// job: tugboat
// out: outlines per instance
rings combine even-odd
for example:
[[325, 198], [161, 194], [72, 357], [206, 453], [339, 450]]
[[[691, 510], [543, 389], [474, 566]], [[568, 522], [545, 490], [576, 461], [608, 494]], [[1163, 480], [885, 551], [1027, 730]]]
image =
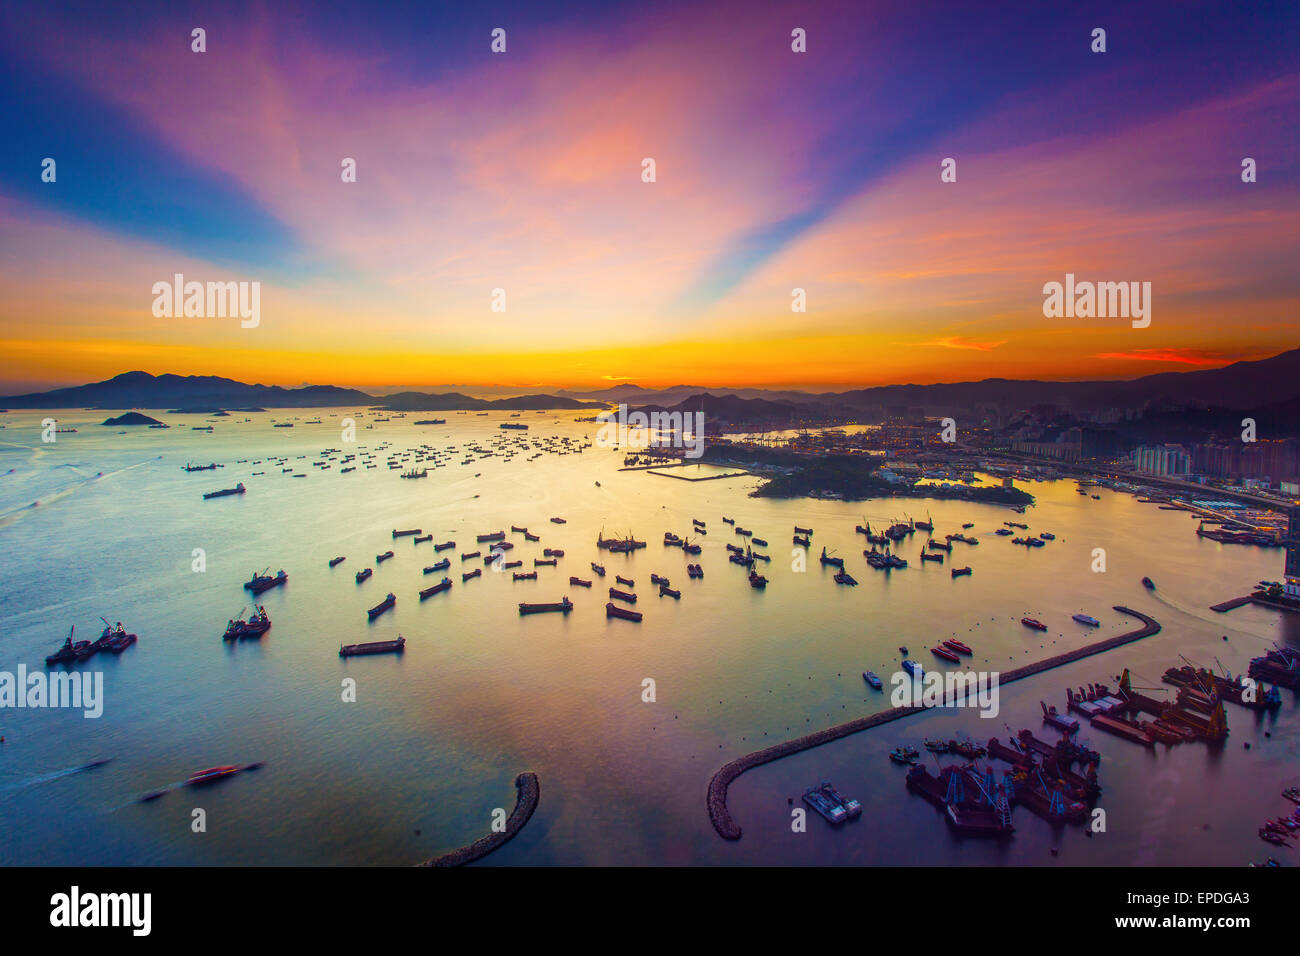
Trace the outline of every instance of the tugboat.
[[75, 629], [75, 624], [71, 629], [68, 637], [62, 647], [53, 654], [46, 657], [45, 662], [48, 667], [60, 663], [68, 663], [91, 656], [96, 650], [90, 641], [81, 641], [73, 642], [73, 636]]
[[1143, 586], [1150, 590], [1154, 590], [1155, 586], [1154, 582], [1148, 577], [1143, 576], [1142, 581]]

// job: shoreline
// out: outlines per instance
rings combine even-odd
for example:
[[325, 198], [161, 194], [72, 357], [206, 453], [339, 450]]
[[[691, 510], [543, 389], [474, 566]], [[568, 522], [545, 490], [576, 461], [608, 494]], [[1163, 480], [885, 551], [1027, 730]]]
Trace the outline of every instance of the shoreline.
[[[757, 751], [731, 761], [719, 768], [709, 780], [706, 802], [711, 823], [720, 837], [732, 841], [740, 839], [743, 831], [732, 816], [727, 805], [728, 789], [732, 782], [746, 771], [789, 755], [813, 748], [932, 708], [921, 706], [892, 708]], [[1114, 606], [1113, 610], [1142, 620], [1143, 627], [1014, 669], [999, 676], [999, 685], [1006, 684], [1154, 635], [1161, 630], [1161, 626], [1153, 617], [1123, 606]]]
[[516, 804], [507, 821], [504, 831], [490, 834], [466, 846], [437, 856], [417, 865], [421, 867], [446, 867], [463, 866], [481, 859], [513, 839], [529, 820], [538, 804], [540, 796], [540, 787], [537, 774], [529, 770], [518, 775], [515, 780], [517, 791]]

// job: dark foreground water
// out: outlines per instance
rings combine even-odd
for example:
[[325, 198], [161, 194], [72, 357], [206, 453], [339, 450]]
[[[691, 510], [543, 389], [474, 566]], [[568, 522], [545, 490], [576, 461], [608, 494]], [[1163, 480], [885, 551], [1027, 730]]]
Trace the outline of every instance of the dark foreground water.
[[[1038, 700], [1064, 705], [1064, 688], [1130, 670], [1148, 688], [1180, 657], [1237, 671], [1272, 642], [1295, 639], [1298, 622], [1252, 606], [1219, 616], [1206, 607], [1281, 574], [1281, 553], [1198, 540], [1190, 517], [1104, 490], [1099, 501], [1075, 493], [1073, 482], [1024, 484], [1039, 502], [1020, 518], [1001, 508], [942, 502], [775, 501], [749, 498], [754, 478], [691, 482], [619, 469], [623, 454], [593, 446], [580, 454], [462, 459], [469, 444], [595, 435], [595, 425], [548, 413], [525, 415], [529, 433], [502, 433], [502, 417], [448, 414], [443, 427], [340, 411], [299, 413], [293, 430], [271, 427], [293, 413], [236, 415], [198, 433], [199, 417], [162, 415], [172, 430], [101, 428], [103, 413], [63, 412], [59, 423], [80, 430], [43, 445], [39, 413], [8, 414], [1, 441], [0, 496], [0, 670], [39, 666], [75, 623], [78, 637], [97, 636], [100, 614], [140, 634], [138, 646], [79, 666], [104, 672], [105, 714], [96, 720], [68, 710], [0, 710], [0, 864], [410, 864], [485, 834], [494, 809], [513, 807], [515, 774], [529, 768], [541, 777], [541, 806], [521, 835], [486, 861], [491, 864], [1237, 864], [1295, 852], [1270, 848], [1254, 836], [1261, 820], [1291, 810], [1278, 791], [1300, 780], [1295, 694], [1266, 720], [1230, 705], [1228, 745], [1146, 750], [1100, 733], [1081, 732], [1101, 752], [1107, 832], [1057, 831], [1020, 808], [1015, 839], [1003, 844], [954, 839], [933, 807], [905, 792], [902, 771], [885, 758], [895, 744], [963, 733], [982, 740], [1028, 726], [1044, 737]], [[1110, 609], [1120, 603], [1147, 611], [1165, 627], [1159, 636], [1004, 688], [995, 720], [956, 710], [907, 719], [749, 772], [732, 787], [731, 805], [745, 837], [724, 843], [709, 824], [703, 795], [712, 771], [738, 754], [889, 706], [862, 683], [861, 671], [895, 672], [903, 644], [929, 669], [928, 646], [954, 634], [975, 647], [975, 667], [997, 671], [1139, 626]], [[953, 545], [971, 578], [918, 562], [922, 534], [903, 545], [912, 568], [885, 576], [866, 567], [855, 525], [930, 512], [939, 536], [972, 521], [980, 546]], [[529, 583], [491, 572], [462, 585], [460, 552], [480, 549], [473, 536], [515, 524], [542, 535], [535, 545], [509, 533], [526, 571], [545, 546], [567, 552]], [[813, 816], [805, 833], [791, 832], [789, 800], [823, 777], [865, 804], [864, 818], [836, 831]], [[275, 625], [261, 643], [222, 644], [224, 623], [249, 604], [241, 582], [266, 566], [288, 570], [290, 583], [261, 597]], [[723, 549], [736, 538], [723, 515], [770, 541], [767, 591], [753, 591]], [[263, 760], [267, 766], [204, 790], [179, 789], [148, 805], [135, 798], [211, 765]], [[388, 453], [422, 444], [460, 449], [422, 481], [402, 481], [384, 465]], [[707, 521], [702, 580], [687, 580], [683, 552], [661, 546], [663, 532], [689, 533], [692, 517]], [[635, 579], [643, 624], [605, 619], [605, 590], [616, 572]], [[389, 442], [370, 471], [313, 468], [325, 447], [358, 454]], [[340, 660], [338, 645], [403, 635], [406, 655]], [[1031, 552], [991, 533], [1010, 518], [1058, 538]], [[845, 557], [859, 587], [837, 587], [815, 559], [822, 544]], [[624, 558], [595, 550], [600, 530], [648, 539], [650, 547]], [[416, 592], [439, 578], [420, 569], [450, 554], [454, 588], [421, 603]], [[516, 602], [557, 600], [566, 593], [578, 605], [572, 614], [519, 617]], [[815, 528], [808, 570], [792, 569], [793, 525]], [[390, 536], [409, 526], [458, 543], [452, 552]], [[566, 582], [602, 558], [610, 575], [589, 592]], [[667, 574], [683, 598], [657, 598], [649, 573]], [[398, 606], [372, 624], [364, 612], [391, 590]], [[203, 502], [203, 491], [246, 484], [247, 495]], [[356, 445], [343, 442], [339, 422], [350, 413], [359, 422]], [[218, 472], [184, 473], [185, 461], [226, 463]], [[1080, 610], [1103, 620], [1098, 632], [1069, 619]], [[112, 763], [81, 774], [60, 772], [106, 756]], [[1051, 626], [1040, 635], [1017, 623], [1027, 613]], [[1093, 548], [1106, 549], [1107, 572], [1092, 573]], [[207, 832], [191, 831], [194, 808], [206, 810]], [[342, 701], [342, 681], [356, 679], [356, 703]], [[642, 701], [644, 679], [655, 681], [656, 702]], [[192, 570], [194, 549], [204, 549], [207, 570]], [[374, 578], [357, 586], [353, 572], [369, 565]]]

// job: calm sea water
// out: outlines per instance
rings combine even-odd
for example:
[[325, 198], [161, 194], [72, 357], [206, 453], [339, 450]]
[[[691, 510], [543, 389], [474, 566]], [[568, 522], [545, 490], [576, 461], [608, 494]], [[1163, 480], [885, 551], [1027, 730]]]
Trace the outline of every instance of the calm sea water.
[[[1102, 734], [1083, 732], [1101, 752], [1107, 832], [1061, 831], [1018, 809], [1016, 838], [1004, 844], [954, 839], [933, 807], [905, 792], [902, 771], [885, 758], [895, 744], [962, 732], [981, 740], [1026, 726], [1041, 731], [1038, 700], [1064, 705], [1064, 689], [1132, 669], [1137, 684], [1154, 687], [1180, 656], [1237, 671], [1274, 641], [1297, 641], [1300, 622], [1252, 606], [1219, 616], [1206, 607], [1281, 574], [1281, 553], [1198, 540], [1190, 517], [1104, 490], [1099, 501], [1075, 494], [1073, 482], [1024, 484], [1039, 502], [1022, 519], [1001, 508], [948, 502], [775, 501], [748, 497], [756, 478], [693, 482], [619, 469], [623, 454], [594, 446], [581, 454], [460, 460], [408, 482], [383, 465], [389, 451], [595, 435], [595, 426], [550, 413], [525, 415], [529, 433], [502, 433], [503, 417], [447, 414], [447, 426], [415, 426], [415, 416], [374, 424], [364, 411], [300, 412], [293, 430], [271, 427], [294, 413], [237, 415], [196, 433], [201, 417], [164, 415], [172, 430], [101, 428], [104, 413], [61, 412], [58, 442], [40, 442], [40, 413], [7, 414], [1, 445], [0, 509], [0, 670], [39, 666], [75, 624], [79, 638], [98, 635], [100, 614], [141, 635], [136, 647], [80, 665], [105, 672], [105, 716], [94, 721], [64, 710], [0, 710], [0, 864], [410, 864], [485, 834], [494, 808], [512, 808], [516, 773], [537, 771], [543, 797], [531, 823], [488, 864], [1240, 864], [1279, 852], [1254, 837], [1261, 820], [1290, 810], [1278, 791], [1300, 780], [1295, 694], [1267, 719], [1229, 706], [1230, 742], [1216, 753], [1198, 744], [1150, 752]], [[889, 706], [862, 683], [862, 670], [894, 673], [904, 644], [929, 668], [929, 645], [954, 634], [974, 646], [976, 667], [999, 671], [1100, 637], [1069, 619], [1078, 610], [1102, 619], [1101, 637], [1136, 627], [1110, 606], [1142, 608], [1165, 625], [1160, 636], [1003, 688], [998, 719], [958, 710], [919, 716], [758, 768], [732, 786], [731, 807], [746, 834], [737, 844], [718, 839], [704, 810], [707, 779], [720, 764], [744, 752]], [[913, 567], [887, 576], [866, 567], [856, 522], [882, 523], [930, 512], [940, 536], [973, 521], [982, 545], [953, 547], [975, 574], [953, 581], [946, 566], [919, 566], [920, 534], [901, 549]], [[491, 572], [462, 585], [460, 552], [480, 550], [473, 537], [515, 524], [542, 535], [536, 545], [510, 533], [527, 571], [545, 546], [565, 549], [560, 565], [525, 583]], [[812, 817], [806, 833], [791, 832], [789, 800], [823, 777], [865, 804], [864, 818], [836, 831]], [[261, 642], [222, 644], [225, 622], [250, 604], [241, 582], [266, 567], [287, 569], [290, 583], [261, 596], [274, 628]], [[770, 541], [767, 591], [752, 591], [723, 548], [737, 541], [723, 514]], [[267, 766], [201, 791], [179, 789], [148, 805], [135, 798], [211, 765], [263, 760]], [[692, 517], [707, 521], [702, 580], [687, 579], [683, 552], [661, 546], [663, 532], [689, 533]], [[643, 624], [605, 619], [605, 590], [617, 572], [636, 579]], [[340, 660], [339, 644], [392, 638], [407, 637], [406, 655]], [[322, 448], [375, 451], [376, 470], [315, 469]], [[1058, 538], [1031, 552], [991, 533], [1010, 518]], [[452, 591], [419, 602], [423, 566], [450, 554]], [[634, 533], [650, 546], [628, 557], [596, 551], [600, 530]], [[822, 544], [845, 558], [860, 587], [839, 587], [815, 560]], [[516, 602], [557, 600], [566, 593], [577, 604], [573, 614], [518, 617]], [[792, 570], [793, 525], [815, 528], [807, 571]], [[442, 555], [390, 532], [413, 526], [458, 545]], [[591, 579], [589, 562], [603, 559], [610, 576], [590, 591], [567, 585], [570, 573]], [[649, 573], [669, 575], [682, 600], [656, 597]], [[364, 612], [392, 590], [398, 606], [371, 624]], [[204, 502], [202, 493], [240, 482], [248, 494]], [[339, 420], [351, 413], [360, 423], [355, 446], [343, 443]], [[1017, 623], [1027, 613], [1051, 626], [1040, 636]], [[225, 463], [215, 472], [184, 473], [186, 461]], [[61, 772], [105, 756], [111, 763], [83, 774]], [[291, 478], [267, 457], [282, 456], [307, 478]], [[1093, 548], [1106, 549], [1107, 572], [1091, 572]], [[194, 808], [206, 810], [207, 832], [191, 831]], [[341, 700], [346, 677], [356, 679], [357, 702]], [[655, 680], [656, 703], [642, 702], [644, 679]], [[359, 567], [376, 567], [371, 581], [354, 583]], [[201, 547], [207, 570], [191, 569]]]

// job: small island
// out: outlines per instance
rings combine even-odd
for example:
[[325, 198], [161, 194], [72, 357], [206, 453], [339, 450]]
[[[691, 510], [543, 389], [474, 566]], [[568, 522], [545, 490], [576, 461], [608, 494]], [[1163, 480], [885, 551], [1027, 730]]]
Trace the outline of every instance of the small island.
[[155, 426], [162, 426], [163, 423], [149, 416], [136, 412], [129, 412], [115, 418], [110, 417], [100, 424], [104, 426], [138, 426], [142, 425]]

